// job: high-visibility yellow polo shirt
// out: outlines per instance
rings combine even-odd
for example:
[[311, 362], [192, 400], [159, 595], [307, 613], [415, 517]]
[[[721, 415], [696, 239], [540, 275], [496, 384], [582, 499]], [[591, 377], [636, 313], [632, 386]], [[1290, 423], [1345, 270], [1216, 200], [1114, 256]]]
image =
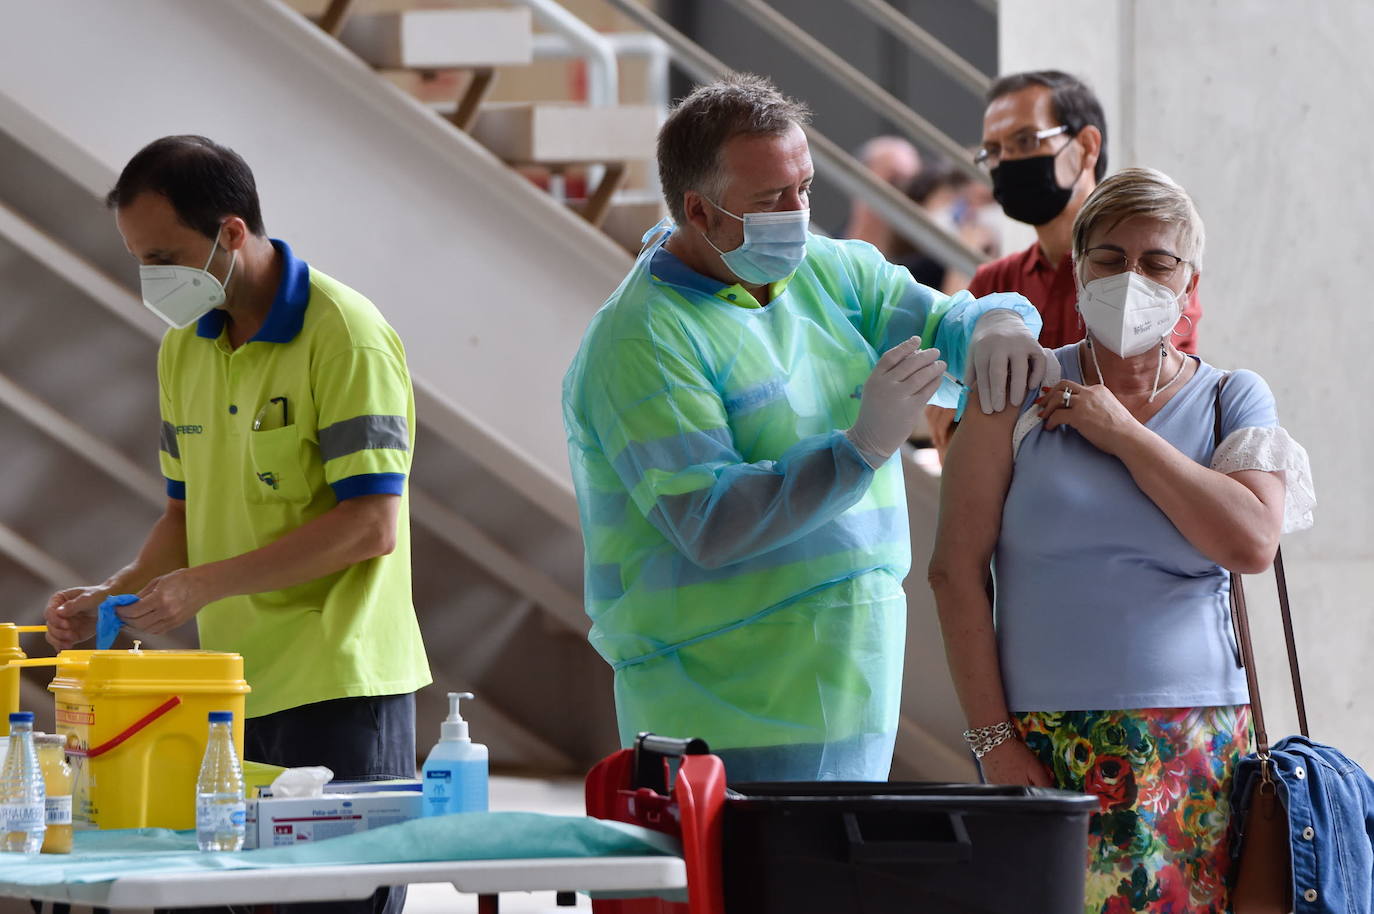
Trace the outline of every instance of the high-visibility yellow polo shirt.
[[213, 309], [195, 325], [165, 334], [158, 363], [162, 419], [161, 464], [169, 496], [185, 500], [189, 566], [223, 560], [263, 547], [349, 498], [380, 493], [399, 495], [401, 504], [395, 551], [292, 588], [226, 598], [202, 608], [197, 619], [202, 648], [242, 653], [250, 686], [246, 714], [249, 718], [327, 699], [411, 693], [432, 681], [411, 597], [409, 517], [406, 481], [411, 465], [415, 423], [413, 394], [402, 342], [368, 299], [295, 258], [286, 243], [272, 241], [284, 261], [280, 285], [266, 321], [254, 337], [235, 351], [228, 343], [225, 312]]

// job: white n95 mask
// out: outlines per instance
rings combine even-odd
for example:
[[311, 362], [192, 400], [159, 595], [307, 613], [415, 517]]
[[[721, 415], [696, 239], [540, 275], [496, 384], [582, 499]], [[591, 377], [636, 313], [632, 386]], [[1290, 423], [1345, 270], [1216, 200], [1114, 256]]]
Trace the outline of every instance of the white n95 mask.
[[805, 256], [809, 222], [809, 208], [791, 211], [746, 213], [742, 217], [728, 211], [708, 199], [709, 203], [721, 212], [744, 223], [743, 241], [739, 247], [724, 253], [707, 238], [707, 242], [720, 256], [726, 267], [745, 284], [764, 285], [786, 278], [799, 267]]
[[217, 232], [212, 250], [203, 268], [174, 265], [141, 265], [139, 269], [142, 300], [147, 308], [174, 328], [183, 329], [226, 301], [225, 288], [233, 274], [236, 264], [236, 252], [231, 252], [231, 263], [223, 283], [210, 274], [208, 267], [219, 244], [220, 232]]
[[1158, 345], [1173, 330], [1181, 315], [1180, 293], [1133, 271], [1118, 274], [1090, 281], [1080, 288], [1077, 305], [1089, 333], [1118, 356], [1129, 358], [1141, 354]]

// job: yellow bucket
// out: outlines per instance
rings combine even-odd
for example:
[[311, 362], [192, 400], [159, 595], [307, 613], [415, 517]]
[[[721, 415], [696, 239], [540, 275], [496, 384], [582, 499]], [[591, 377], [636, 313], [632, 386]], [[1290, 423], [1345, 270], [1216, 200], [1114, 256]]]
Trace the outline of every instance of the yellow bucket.
[[19, 634], [24, 633], [40, 633], [46, 631], [46, 625], [22, 626], [7, 622], [0, 624], [0, 736], [7, 736], [9, 731], [8, 715], [19, 710], [20, 684], [20, 675], [18, 667], [6, 666], [12, 661], [26, 659], [26, 655], [19, 646]]
[[11, 666], [56, 665], [57, 672], [48, 689], [54, 693], [57, 731], [66, 736], [73, 772], [73, 824], [78, 828], [114, 829], [148, 827], [187, 829], [195, 826], [195, 786], [208, 736], [208, 712], [220, 709], [234, 712], [233, 739], [242, 761], [244, 697], [251, 690], [243, 677], [243, 660], [239, 654], [204, 651], [68, 650], [54, 658], [14, 661]]

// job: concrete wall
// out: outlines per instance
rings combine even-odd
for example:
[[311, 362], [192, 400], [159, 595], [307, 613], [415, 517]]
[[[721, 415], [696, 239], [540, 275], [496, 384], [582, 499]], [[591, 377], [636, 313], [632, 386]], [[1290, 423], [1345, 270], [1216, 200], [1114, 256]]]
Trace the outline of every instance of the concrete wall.
[[[1216, 365], [1253, 368], [1270, 381], [1284, 426], [1310, 451], [1319, 501], [1315, 529], [1288, 537], [1285, 546], [1313, 735], [1343, 749], [1367, 767], [1374, 766], [1374, 734], [1368, 711], [1374, 668], [1367, 660], [1374, 646], [1374, 568], [1370, 517], [1374, 499], [1370, 394], [1374, 387], [1368, 239], [1374, 176], [1362, 137], [1374, 134], [1365, 114], [1374, 102], [1374, 83], [1361, 37], [1374, 31], [1374, 5], [1349, 2], [1297, 6], [1275, 0], [1238, 4], [1174, 0], [1104, 4], [1090, 0], [1019, 0], [1001, 5], [1000, 40], [1001, 72], [1053, 66], [1084, 76], [1102, 96], [1112, 136], [1111, 166], [1148, 165], [1170, 174], [1193, 193], [1207, 227], [1208, 244], [1201, 288], [1206, 318], [1201, 327], [1202, 355]], [[1271, 576], [1250, 581], [1252, 614], [1257, 617], [1259, 662], [1271, 733], [1292, 733], [1294, 722]]]

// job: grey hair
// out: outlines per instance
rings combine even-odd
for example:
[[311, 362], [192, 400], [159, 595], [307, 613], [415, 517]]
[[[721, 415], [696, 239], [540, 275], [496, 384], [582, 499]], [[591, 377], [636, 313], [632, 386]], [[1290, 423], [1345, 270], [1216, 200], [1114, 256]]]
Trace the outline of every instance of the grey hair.
[[1086, 253], [1089, 237], [1100, 227], [1111, 228], [1132, 217], [1142, 216], [1178, 226], [1179, 255], [1188, 261], [1195, 274], [1201, 270], [1205, 239], [1204, 225], [1192, 199], [1185, 189], [1163, 173], [1150, 168], [1127, 168], [1109, 176], [1094, 189], [1075, 218], [1072, 229], [1072, 248], [1075, 264], [1081, 263]]
[[686, 222], [683, 196], [688, 191], [697, 191], [717, 203], [725, 192], [728, 178], [721, 166], [720, 153], [727, 141], [738, 135], [779, 135], [810, 122], [810, 113], [805, 104], [785, 96], [766, 78], [750, 74], [733, 74], [713, 83], [698, 87], [674, 108], [659, 131], [657, 145], [658, 168], [665, 200], [673, 219], [680, 225]]

